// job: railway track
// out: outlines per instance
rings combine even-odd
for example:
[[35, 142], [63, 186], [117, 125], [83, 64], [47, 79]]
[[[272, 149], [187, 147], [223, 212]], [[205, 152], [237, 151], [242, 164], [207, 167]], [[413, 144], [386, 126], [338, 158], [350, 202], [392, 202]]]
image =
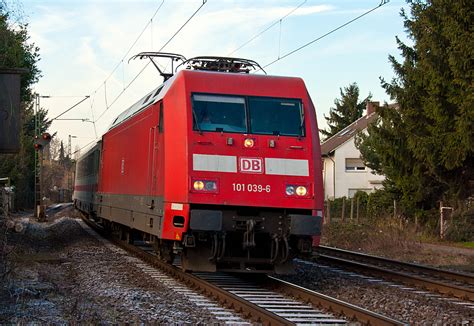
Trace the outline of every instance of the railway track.
[[362, 274], [367, 274], [402, 283], [419, 288], [469, 301], [474, 302], [474, 276], [467, 274], [454, 272], [422, 265], [402, 262], [390, 259], [350, 251], [331, 247], [321, 246], [316, 250], [317, 261], [323, 263], [340, 266], [346, 269], [358, 272]]
[[[240, 313], [252, 321], [266, 325], [288, 325], [303, 324], [322, 325], [326, 324], [335, 325], [343, 325], [353, 321], [370, 325], [404, 325], [404, 323], [307, 289], [298, 286], [273, 277], [261, 275], [253, 275], [251, 280], [248, 275], [237, 276], [224, 273], [188, 273], [183, 271], [177, 266], [164, 263], [145, 246], [137, 246], [112, 238], [108, 237], [109, 241], [130, 253], [134, 256], [194, 289], [217, 301], [222, 305]], [[84, 218], [85, 222], [97, 231], [97, 226], [89, 220]]]

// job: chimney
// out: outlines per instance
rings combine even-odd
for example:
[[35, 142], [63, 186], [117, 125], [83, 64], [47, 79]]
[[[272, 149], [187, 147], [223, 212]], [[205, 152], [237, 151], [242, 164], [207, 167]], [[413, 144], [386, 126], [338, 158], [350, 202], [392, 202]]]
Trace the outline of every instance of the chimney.
[[370, 116], [371, 114], [375, 112], [376, 108], [378, 108], [380, 106], [380, 102], [375, 102], [367, 101], [366, 108], [366, 117]]

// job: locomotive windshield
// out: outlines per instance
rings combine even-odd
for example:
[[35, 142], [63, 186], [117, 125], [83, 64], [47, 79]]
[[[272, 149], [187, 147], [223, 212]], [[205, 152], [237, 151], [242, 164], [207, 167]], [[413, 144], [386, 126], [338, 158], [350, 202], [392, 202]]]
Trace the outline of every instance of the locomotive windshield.
[[262, 97], [253, 97], [214, 95], [195, 94], [192, 96], [193, 102], [193, 130], [200, 131], [228, 132], [271, 135], [295, 136], [304, 136], [304, 119], [301, 101], [293, 99], [285, 99]]
[[248, 98], [250, 117], [250, 133], [255, 134], [285, 135], [288, 136], [304, 136], [303, 131], [303, 119], [301, 103], [299, 100], [269, 98], [253, 97]]
[[195, 94], [193, 97], [193, 129], [203, 131], [211, 131], [230, 132], [243, 133], [247, 132], [246, 120], [245, 99], [242, 97], [222, 96], [210, 95], [199, 95]]

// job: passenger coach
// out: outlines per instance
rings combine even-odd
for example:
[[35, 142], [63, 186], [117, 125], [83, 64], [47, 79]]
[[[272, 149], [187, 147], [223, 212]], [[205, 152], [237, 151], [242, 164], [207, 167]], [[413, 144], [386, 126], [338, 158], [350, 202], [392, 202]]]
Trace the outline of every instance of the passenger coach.
[[[214, 271], [219, 270], [277, 272], [284, 273], [291, 271], [291, 258], [300, 253], [310, 253], [313, 245], [318, 245], [322, 220], [323, 198], [319, 141], [315, 110], [303, 81], [299, 78], [270, 76], [248, 73], [253, 68], [260, 68], [254, 61], [233, 58], [201, 57], [185, 60], [181, 57], [165, 54], [173, 60], [183, 60], [182, 67], [175, 75], [163, 74], [166, 81], [117, 117], [100, 142], [78, 161], [74, 196], [75, 206], [99, 223], [131, 240], [140, 238], [150, 242], [164, 260], [171, 261], [176, 253], [180, 255], [183, 269], [197, 271]], [[152, 60], [165, 55], [148, 53], [144, 56]]]

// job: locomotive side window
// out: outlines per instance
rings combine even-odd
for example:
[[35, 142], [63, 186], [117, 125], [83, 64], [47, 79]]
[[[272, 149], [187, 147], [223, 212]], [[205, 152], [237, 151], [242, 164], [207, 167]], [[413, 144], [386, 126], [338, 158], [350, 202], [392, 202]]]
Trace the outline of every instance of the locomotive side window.
[[159, 132], [162, 133], [164, 129], [163, 110], [163, 102], [160, 102], [159, 111], [159, 122], [158, 129], [159, 127]]
[[241, 133], [247, 133], [246, 118], [245, 97], [195, 94], [193, 96], [193, 130], [202, 131], [209, 131]]
[[256, 97], [249, 97], [248, 101], [249, 105], [250, 119], [250, 133], [256, 134], [282, 135], [287, 136], [304, 136], [304, 119], [301, 101], [292, 99], [283, 99]]

